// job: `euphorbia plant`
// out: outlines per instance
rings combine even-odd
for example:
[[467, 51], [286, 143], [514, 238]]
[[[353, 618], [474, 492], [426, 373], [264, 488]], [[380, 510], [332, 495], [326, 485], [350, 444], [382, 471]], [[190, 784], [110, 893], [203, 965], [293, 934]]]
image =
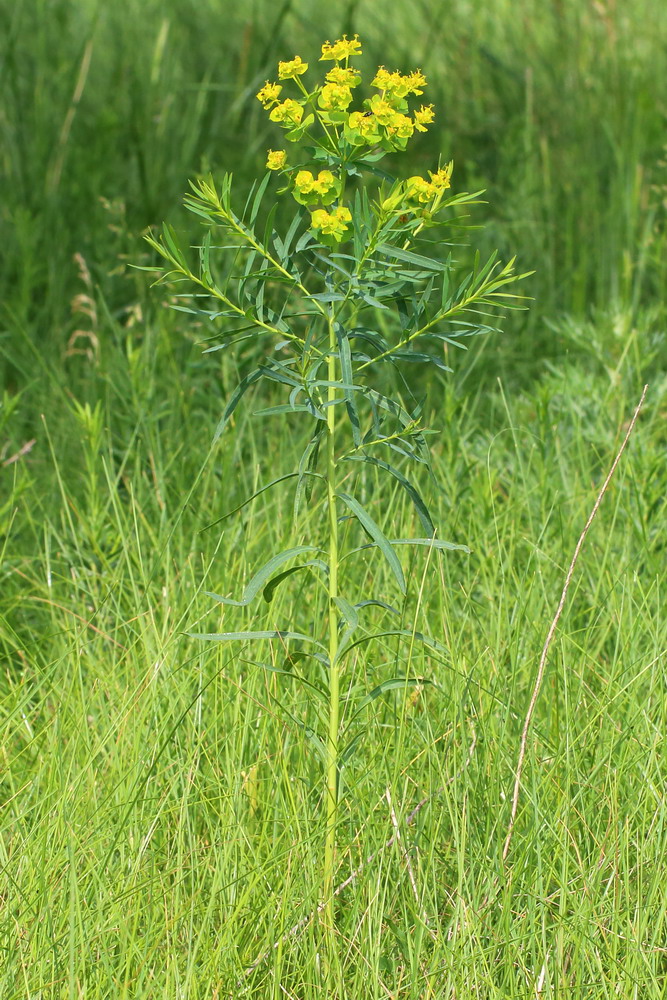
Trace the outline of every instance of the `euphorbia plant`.
[[[269, 631], [213, 633], [200, 638], [223, 641], [276, 638], [303, 657], [314, 657], [326, 675], [327, 731], [309, 733], [322, 753], [326, 780], [322, 897], [330, 928], [333, 923], [333, 875], [341, 757], [340, 674], [346, 655], [358, 644], [361, 621], [371, 605], [391, 611], [384, 594], [346, 595], [340, 589], [341, 540], [340, 519], [355, 519], [386, 560], [398, 591], [407, 591], [398, 545], [413, 544], [442, 549], [458, 547], [439, 539], [426, 504], [402, 468], [409, 463], [430, 463], [420, 412], [398, 395], [387, 396], [377, 375], [391, 365], [406, 383], [407, 369], [416, 362], [449, 371], [443, 361], [443, 347], [492, 328], [487, 308], [508, 297], [507, 286], [516, 280], [511, 262], [502, 267], [494, 258], [461, 274], [441, 233], [456, 221], [451, 210], [475, 199], [475, 195], [451, 194], [452, 163], [438, 166], [425, 177], [394, 178], [377, 166], [386, 154], [405, 151], [411, 139], [435, 122], [433, 105], [410, 106], [423, 92], [427, 82], [419, 69], [406, 75], [380, 67], [371, 82], [372, 95], [360, 98], [361, 75], [350, 61], [362, 53], [359, 38], [323, 44], [324, 78], [307, 86], [309, 67], [299, 56], [278, 65], [278, 82], [266, 82], [257, 95], [272, 122], [282, 129], [290, 150], [268, 150], [266, 177], [253, 189], [241, 214], [232, 207], [232, 178], [227, 174], [218, 188], [211, 177], [194, 183], [185, 204], [204, 221], [205, 233], [193, 264], [170, 228], [148, 242], [168, 262], [162, 276], [194, 285], [195, 302], [181, 306], [217, 323], [216, 346], [229, 348], [265, 334], [266, 351], [260, 364], [244, 375], [230, 398], [215, 435], [220, 436], [244, 393], [259, 380], [273, 381], [285, 390], [285, 402], [269, 408], [270, 414], [300, 414], [310, 426], [309, 439], [297, 469], [278, 477], [270, 486], [294, 477], [296, 522], [304, 503], [322, 508], [321, 530], [310, 542], [274, 555], [250, 580], [241, 599], [213, 595], [222, 605], [245, 606], [261, 594], [270, 602], [276, 587], [296, 572], [307, 572], [326, 593], [327, 613], [319, 635], [303, 634], [295, 623]], [[371, 514], [341, 481], [353, 463], [367, 463], [393, 479], [409, 495], [422, 526], [422, 538], [390, 540]], [[290, 198], [295, 206], [292, 221], [278, 233], [271, 208], [260, 232], [257, 222], [268, 197]], [[387, 690], [412, 682], [408, 676], [392, 678], [362, 696], [363, 703]], [[404, 635], [438, 648], [437, 641], [398, 627], [380, 634]], [[275, 196], [269, 194], [275, 173], [283, 180]]]

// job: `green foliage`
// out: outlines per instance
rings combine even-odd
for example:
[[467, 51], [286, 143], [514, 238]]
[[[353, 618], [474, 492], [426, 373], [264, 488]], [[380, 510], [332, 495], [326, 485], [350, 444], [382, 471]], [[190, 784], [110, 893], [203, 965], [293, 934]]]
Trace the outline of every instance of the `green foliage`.
[[[307, 924], [273, 951], [272, 945], [315, 906], [322, 856], [321, 825], [312, 819], [321, 795], [321, 762], [312, 737], [326, 712], [325, 669], [317, 646], [291, 640], [198, 643], [182, 631], [269, 631], [299, 602], [305, 624], [326, 610], [305, 570], [244, 609], [222, 608], [204, 592], [238, 592], [277, 549], [300, 544], [295, 531], [287, 539], [296, 477], [276, 484], [216, 530], [200, 531], [264, 485], [259, 470], [276, 467], [275, 447], [250, 412], [260, 402], [256, 392], [209, 456], [210, 431], [226, 400], [198, 346], [173, 336], [167, 311], [162, 326], [125, 344], [120, 324], [105, 324], [104, 356], [87, 384], [104, 414], [101, 438], [66, 403], [53, 400], [45, 417], [53, 452], [42, 431], [31, 451], [7, 467], [2, 462], [20, 451], [31, 412], [43, 404], [43, 383], [29, 385], [2, 429], [0, 494], [13, 511], [0, 569], [0, 715], [2, 895], [0, 994], [9, 1000], [86, 993], [89, 1000], [167, 995], [271, 998], [274, 983], [304, 1000], [402, 997], [472, 1000], [532, 993], [543, 974], [543, 994], [632, 995], [661, 1000], [664, 990], [664, 875], [667, 846], [661, 791], [665, 783], [664, 611], [665, 375], [656, 381], [616, 479], [590, 531], [538, 702], [514, 844], [504, 873], [500, 865], [520, 731], [539, 655], [568, 560], [633, 402], [640, 370], [631, 350], [622, 359], [606, 326], [582, 329], [573, 359], [524, 393], [503, 395], [504, 384], [476, 392], [458, 378], [439, 381], [428, 410], [443, 430], [432, 443], [434, 486], [425, 465], [411, 474], [436, 523], [471, 547], [442, 559], [424, 547], [399, 549], [409, 591], [393, 608], [358, 607], [359, 625], [344, 660], [338, 885], [362, 870], [336, 898], [338, 931], [345, 954], [341, 987], [327, 983], [317, 925]], [[422, 531], [411, 497], [385, 470], [360, 463], [359, 497], [392, 540], [382, 512], [391, 501], [391, 529], [402, 538]], [[344, 560], [345, 593], [400, 594], [387, 562], [374, 546]], [[281, 439], [280, 464], [296, 468], [306, 442], [286, 426]], [[401, 635], [356, 641], [397, 628], [431, 636], [445, 651]], [[90, 474], [98, 480], [106, 535], [100, 536]], [[389, 787], [402, 841], [385, 848], [394, 831], [384, 789]], [[377, 687], [400, 676], [416, 683], [387, 690], [362, 707]], [[219, 371], [229, 387], [236, 369], [230, 357]], [[269, 955], [251, 976], [244, 971], [269, 948]], [[412, 890], [405, 856], [412, 864], [419, 899]]]

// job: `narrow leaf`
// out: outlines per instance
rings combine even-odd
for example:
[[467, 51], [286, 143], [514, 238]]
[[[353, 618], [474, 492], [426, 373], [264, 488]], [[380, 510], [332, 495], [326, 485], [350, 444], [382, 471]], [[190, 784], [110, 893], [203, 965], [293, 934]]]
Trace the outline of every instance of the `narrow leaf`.
[[353, 376], [349, 338], [345, 330], [340, 324], [336, 324], [336, 334], [338, 342], [342, 379], [345, 386], [344, 391], [346, 402], [346, 406], [351, 425], [354, 444], [357, 449], [361, 446], [361, 439], [360, 422], [352, 387], [353, 381]]
[[274, 486], [291, 478], [295, 478], [298, 474], [293, 472], [279, 477], [271, 482], [262, 487], [250, 496], [245, 499], [241, 504], [224, 514], [213, 522], [200, 529], [201, 533], [215, 526], [233, 514], [239, 511], [257, 497]]
[[391, 257], [417, 266], [432, 271], [442, 271], [444, 266], [442, 261], [435, 260], [427, 257], [386, 244], [382, 244], [377, 247], [377, 251]]
[[387, 561], [394, 575], [400, 590], [404, 595], [406, 591], [405, 578], [398, 558], [387, 538], [370, 515], [357, 500], [345, 493], [338, 493], [339, 497], [348, 507], [381, 550]]
[[348, 646], [347, 653], [356, 646], [360, 646], [364, 642], [372, 642], [376, 639], [381, 639], [395, 635], [400, 635], [404, 636], [408, 639], [415, 640], [428, 648], [433, 649], [438, 653], [447, 653], [447, 648], [440, 642], [421, 632], [414, 632], [410, 629], [400, 628], [395, 629], [389, 629], [385, 632], [375, 632], [374, 635], [364, 635], [361, 639], [357, 639]]
[[377, 606], [389, 611], [395, 615], [400, 617], [400, 612], [395, 608], [386, 602], [374, 599], [370, 599], [356, 603], [355, 608], [360, 609], [369, 606]]
[[262, 377], [263, 373], [261, 369], [258, 368], [244, 377], [234, 391], [219, 423], [216, 429], [213, 439], [214, 445], [222, 434], [231, 416], [242, 397], [251, 385]]
[[373, 465], [386, 471], [396, 479], [407, 493], [411, 500], [419, 517], [425, 532], [430, 536], [435, 536], [435, 529], [428, 510], [418, 491], [410, 481], [398, 470], [388, 463], [368, 455], [352, 455], [347, 457], [347, 461], [358, 461]]
[[267, 603], [271, 603], [276, 589], [284, 580], [293, 574], [305, 569], [313, 567], [321, 570], [325, 573], [328, 573], [328, 565], [321, 560], [314, 560], [300, 564], [282, 572], [270, 580], [264, 588], [262, 596]]
[[264, 639], [273, 639], [277, 638], [283, 640], [293, 639], [314, 644], [324, 648], [321, 643], [309, 636], [299, 633], [289, 631], [277, 630], [271, 631], [252, 631], [217, 633], [201, 634], [203, 633], [186, 632], [188, 636], [195, 639], [215, 641], [246, 641]]
[[238, 607], [247, 606], [264, 586], [268, 583], [276, 568], [293, 558], [307, 552], [318, 551], [316, 546], [299, 546], [284, 551], [273, 556], [251, 579], [246, 586], [243, 599], [239, 601], [208, 592], [207, 595], [222, 604]]

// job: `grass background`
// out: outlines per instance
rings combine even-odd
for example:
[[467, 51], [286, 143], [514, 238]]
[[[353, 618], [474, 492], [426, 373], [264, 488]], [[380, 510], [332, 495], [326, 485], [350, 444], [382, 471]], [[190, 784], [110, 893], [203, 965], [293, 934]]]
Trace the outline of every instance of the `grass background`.
[[[8, 998], [288, 997], [393, 998], [553, 997], [662, 998], [667, 980], [665, 757], [665, 545], [667, 345], [665, 307], [667, 12], [657, 0], [632, 3], [517, 0], [313, 4], [252, 2], [0, 0], [0, 302], [0, 996]], [[282, 663], [280, 648], [203, 646], [182, 634], [191, 628], [275, 627], [297, 606], [301, 625], [316, 629], [322, 610], [310, 591], [285, 588], [267, 610], [213, 613], [205, 589], [229, 594], [290, 537], [292, 492], [275, 490], [214, 530], [201, 530], [270, 478], [276, 463], [271, 427], [252, 418], [260, 397], [248, 397], [231, 431], [212, 449], [213, 430], [238, 372], [233, 359], [201, 355], [202, 331], [162, 305], [163, 296], [126, 265], [148, 260], [139, 233], [166, 218], [188, 233], [180, 195], [197, 171], [233, 169], [241, 190], [255, 177], [275, 136], [253, 96], [280, 58], [311, 55], [343, 31], [361, 33], [365, 66], [423, 67], [439, 124], [413, 146], [411, 170], [453, 156], [457, 190], [486, 187], [488, 204], [475, 210], [472, 246], [518, 255], [534, 303], [458, 360], [454, 376], [423, 383], [432, 424], [437, 484], [423, 483], [444, 537], [468, 544], [473, 552], [414, 557], [402, 619], [447, 644], [447, 658], [387, 644], [361, 647], [344, 682], [366, 690], [403, 668], [438, 682], [410, 696], [388, 695], [349, 723], [349, 737], [362, 739], [345, 770], [338, 880], [376, 854], [339, 898], [340, 970], [324, 968], [317, 922], [285, 940], [248, 976], [244, 970], [316, 904], [322, 848], [320, 763], [290, 715], [311, 724], [314, 710], [298, 686], [252, 661]], [[541, 648], [577, 538], [645, 381], [650, 394], [622, 465], [589, 534], [552, 651], [532, 730], [518, 820], [508, 865], [500, 864], [520, 735]], [[411, 510], [369, 478], [364, 500], [399, 538], [414, 532]], [[393, 591], [380, 560], [346, 568], [346, 592]], [[296, 422], [281, 429], [280, 468], [289, 472], [303, 447], [303, 432]], [[403, 841], [385, 848], [394, 831], [387, 787]], [[410, 825], [406, 818], [426, 795], [430, 799]]]

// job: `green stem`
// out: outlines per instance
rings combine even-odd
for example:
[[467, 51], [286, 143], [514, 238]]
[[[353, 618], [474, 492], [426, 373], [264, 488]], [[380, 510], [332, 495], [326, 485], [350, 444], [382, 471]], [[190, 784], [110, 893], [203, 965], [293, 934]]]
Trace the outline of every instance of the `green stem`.
[[336, 397], [336, 339], [333, 315], [329, 319], [329, 354], [328, 361], [327, 456], [326, 473], [329, 543], [328, 603], [329, 626], [329, 723], [327, 750], [326, 787], [326, 832], [323, 877], [323, 895], [325, 923], [329, 931], [333, 933], [334, 919], [333, 878], [334, 874], [335, 834], [337, 811], [338, 733], [339, 725], [339, 668], [337, 663], [339, 614], [336, 602], [338, 595], [338, 527], [336, 497], [335, 406], [331, 404]]

